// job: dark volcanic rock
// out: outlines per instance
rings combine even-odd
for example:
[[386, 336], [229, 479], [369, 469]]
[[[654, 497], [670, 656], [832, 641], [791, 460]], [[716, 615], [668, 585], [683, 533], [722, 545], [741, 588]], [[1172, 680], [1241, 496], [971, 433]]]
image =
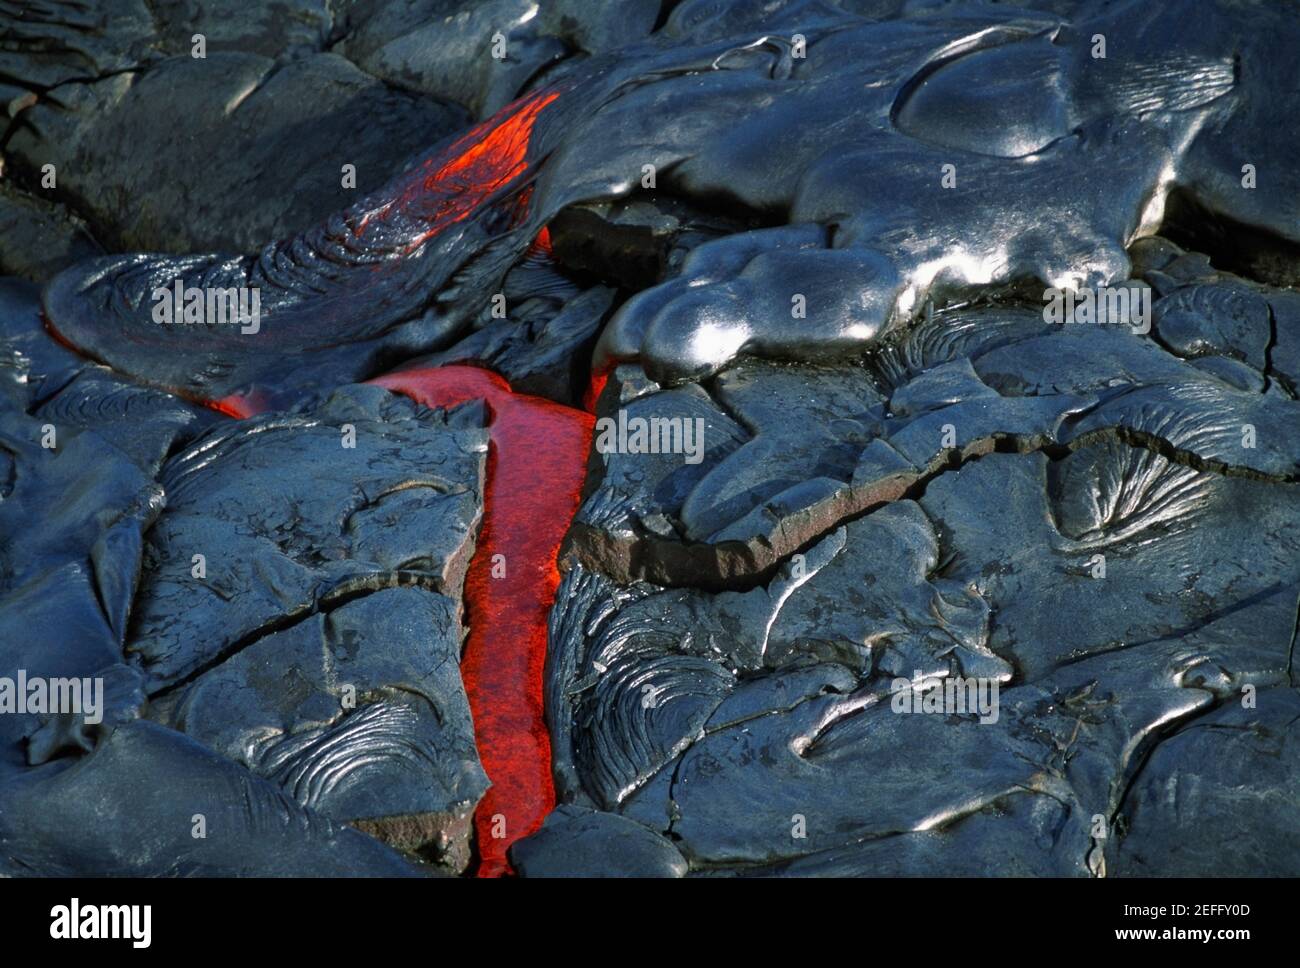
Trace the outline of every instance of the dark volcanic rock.
[[[56, 279], [45, 300], [52, 322], [71, 342], [140, 377], [214, 398], [262, 384], [289, 390], [369, 376], [385, 354], [426, 351], [462, 331], [546, 222], [575, 203], [617, 198], [642, 189], [645, 180], [707, 206], [724, 202], [792, 225], [703, 243], [693, 251], [682, 275], [629, 301], [603, 333], [596, 368], [634, 360], [663, 385], [710, 376], [741, 355], [804, 361], [859, 356], [935, 305], [1036, 285], [1100, 285], [1123, 280], [1131, 269], [1125, 246], [1158, 230], [1190, 142], [1214, 143], [1245, 103], [1269, 99], [1263, 75], [1236, 69], [1245, 32], [1258, 25], [1269, 39], [1249, 42], [1250, 57], [1266, 58], [1291, 34], [1271, 14], [1228, 16], [1206, 0], [1170, 5], [1091, 9], [1074, 25], [1052, 15], [968, 9], [913, 21], [868, 21], [828, 9], [779, 11], [757, 42], [742, 21], [708, 17], [673, 44], [658, 38], [592, 57], [538, 88], [472, 136], [482, 147], [469, 180], [456, 156], [432, 153], [414, 170], [324, 225], [265, 248], [260, 258], [123, 259], [83, 268]], [[161, 339], [144, 297], [180, 279], [184, 285], [261, 287], [277, 354], [306, 355], [308, 318], [333, 320], [332, 340], [359, 348], [342, 360], [322, 350], [288, 375], [251, 360], [252, 348], [202, 326]], [[205, 96], [223, 113], [267, 77], [250, 54], [242, 87]], [[12, 146], [28, 167], [40, 161], [38, 106]], [[93, 86], [96, 103], [132, 103], [130, 74]], [[1108, 58], [1094, 58], [1090, 38], [1099, 31], [1130, 38]], [[317, 68], [331, 55], [292, 62], [266, 81], [271, 86]], [[773, 166], [772, 139], [812, 128], [829, 136], [791, 138]], [[471, 203], [446, 201], [444, 177], [450, 172]], [[1294, 229], [1274, 224], [1280, 242], [1300, 242]], [[806, 48], [773, 31], [802, 29]], [[382, 214], [385, 230], [365, 239], [363, 230]], [[204, 67], [177, 64], [177, 84]], [[1202, 10], [1220, 30], [1192, 28]]]
[[405, 850], [429, 849], [453, 869], [462, 870], [469, 861], [469, 817], [487, 785], [474, 743], [473, 725], [458, 670], [462, 636], [456, 601], [417, 587], [380, 590], [258, 639], [162, 701], [151, 715], [277, 784], [300, 805], [337, 821], [348, 821]]
[[644, 826], [616, 815], [563, 804], [551, 814], [540, 831], [512, 846], [510, 856], [517, 871], [524, 877], [626, 876], [637, 877], [681, 877], [687, 872], [687, 863], [670, 841]]
[[[1286, 682], [1298, 576], [1256, 595], [1244, 587], [1241, 607], [1204, 619], [1204, 632], [1169, 637], [1124, 631], [1138, 615], [1113, 595], [1157, 587], [1160, 575], [1181, 576], [1149, 559], [1130, 572], [1049, 580], [1107, 587], [1089, 604], [1077, 594], [1043, 605], [1043, 581], [1008, 594], [1002, 576], [1019, 575], [1042, 543], [1031, 538], [1011, 565], [967, 571], [963, 559], [944, 565], [945, 578], [926, 578], [941, 552], [924, 514], [910, 502], [897, 502], [860, 519], [787, 566], [765, 590], [714, 595], [635, 588], [619, 591], [577, 569], [567, 578], [552, 639], [552, 717], [575, 725], [556, 734], [557, 780], [567, 800], [589, 801], [671, 834], [696, 870], [749, 868], [768, 873], [964, 872], [978, 874], [1005, 844], [1007, 871], [1084, 875], [1105, 872], [1120, 803], [1163, 733], [1244, 689]], [[900, 680], [914, 688], [919, 679], [1002, 682], [992, 714], [900, 715], [894, 704]], [[1045, 626], [1031, 642], [1044, 643], [1074, 624], [1104, 648], [1076, 649], [1045, 665], [1000, 626], [1032, 610]], [[895, 561], [910, 530], [926, 555], [894, 577], [882, 574], [881, 563]], [[985, 515], [1007, 497], [1007, 488], [966, 485]], [[1260, 814], [1252, 839], [1277, 830], [1281, 815]], [[992, 456], [972, 468], [1033, 462], [1035, 456]], [[955, 532], [944, 545], [967, 548], [970, 536]], [[1144, 610], [1157, 630], [1168, 609]], [[1015, 531], [995, 525], [990, 537]]]
[[1177, 290], [1157, 303], [1155, 325], [1162, 341], [1182, 357], [1221, 355], [1236, 358], [1261, 371], [1267, 367], [1266, 354], [1271, 339], [1270, 312], [1267, 301], [1260, 295], [1227, 286], [1192, 285]]
[[257, 54], [271, 58], [299, 56], [316, 52], [324, 46], [333, 26], [333, 5], [327, 0], [151, 0], [150, 9], [159, 28], [157, 45], [168, 54], [190, 54], [196, 33], [202, 35], [209, 52], [231, 50]]
[[[343, 390], [309, 418], [281, 415], [213, 430], [167, 464], [159, 484], [152, 480], [168, 443], [191, 429], [192, 411], [154, 391], [119, 385], [92, 366], [42, 406], [41, 417], [0, 412], [8, 482], [0, 511], [0, 649], [5, 676], [96, 680], [100, 706], [78, 715], [5, 714], [0, 867], [10, 872], [129, 874], [392, 874], [408, 868], [372, 840], [336, 824], [347, 820], [377, 837], [458, 870], [469, 863], [468, 817], [486, 786], [458, 668], [463, 633], [459, 593], [479, 517], [486, 438], [474, 407], [447, 417], [372, 387]], [[155, 618], [168, 605], [190, 615], [185, 627]], [[193, 736], [131, 722], [143, 714]], [[201, 817], [212, 831], [212, 846], [190, 830]], [[51, 798], [69, 801], [62, 814], [38, 809]], [[34, 501], [53, 501], [33, 530]], [[43, 428], [52, 426], [58, 447], [41, 447]], [[173, 792], [144, 804], [139, 790]], [[143, 663], [124, 665], [130, 623], [129, 652]], [[197, 565], [190, 546], [208, 549]]]
[[[1269, 307], [1252, 289], [1200, 276], [1160, 302], [1168, 329], [1195, 325], [1215, 354], [1261, 376], [1248, 390], [1121, 326], [1048, 324], [1038, 309], [988, 308], [936, 313], [859, 368], [739, 363], [704, 385], [664, 390], [627, 365], [612, 375], [599, 412], [670, 418], [680, 396], [698, 396], [700, 413], [731, 420], [736, 433], [691, 464], [683, 452], [596, 454], [598, 482], [572, 533], [570, 567], [552, 623], [549, 683], [557, 786], [566, 801], [612, 811], [670, 835], [698, 874], [1026, 873], [1089, 876], [1116, 870], [1215, 870], [1217, 848], [1184, 863], [1164, 819], [1151, 820], [1136, 855], [1121, 840], [1152, 810], [1132, 785], [1171, 729], [1192, 729], [1208, 709], [1287, 683], [1300, 575], [1298, 405], [1284, 392], [1262, 392]], [[989, 723], [971, 715], [897, 716], [897, 684], [921, 680], [1001, 684], [1000, 708]], [[1255, 846], [1278, 834], [1281, 814], [1260, 806], [1243, 838]], [[714, 587], [716, 592], [659, 588], [636, 578]], [[1276, 772], [1261, 786], [1260, 805], [1287, 782]], [[1201, 345], [1187, 339], [1177, 348], [1195, 358]]]
[[[671, 582], [716, 582], [728, 575], [761, 573], [841, 520], [918, 488], [949, 465], [997, 450], [1045, 450], [1057, 456], [1101, 438], [1114, 438], [1186, 465], [1245, 478], [1285, 482], [1300, 480], [1300, 456], [1293, 431], [1300, 409], [1286, 394], [1260, 394], [1264, 382], [1190, 365], [1126, 326], [1053, 325], [1034, 310], [990, 308], [935, 314], [861, 368], [784, 367], [758, 362], [741, 363], [708, 383], [711, 397], [693, 386], [664, 392], [629, 366], [617, 370], [601, 403], [601, 414], [626, 420], [702, 416], [707, 432], [698, 464], [683, 454], [600, 454], [604, 477], [579, 516], [569, 551], [611, 575]], [[707, 430], [724, 414], [741, 422], [726, 440]], [[695, 392], [703, 403], [695, 414], [684, 414], [675, 400], [684, 391]], [[1182, 289], [1157, 303], [1173, 328]], [[1268, 325], [1268, 305], [1261, 300], [1254, 304], [1257, 324]], [[1262, 353], [1261, 332], [1256, 324], [1253, 352]], [[1226, 286], [1213, 290], [1227, 300], [1238, 292]], [[1227, 328], [1232, 317], [1225, 311], [1214, 315]], [[1238, 301], [1257, 297], [1241, 291]], [[1241, 359], [1242, 374], [1253, 369]]]
[[3, 40], [0, 44], [0, 76], [13, 79], [31, 90], [44, 90], [70, 81], [101, 77], [129, 69], [149, 55], [154, 23], [146, 0], [108, 0], [92, 5], [66, 0], [5, 0], [0, 5], [0, 24], [3, 28]]
[[65, 434], [93, 430], [133, 460], [151, 477], [157, 477], [166, 456], [178, 445], [187, 442], [217, 419], [214, 413], [190, 405], [167, 393], [119, 380], [101, 367], [89, 367], [34, 412], [34, 416], [49, 423]]
[[737, 217], [702, 211], [678, 197], [648, 192], [615, 199], [572, 206], [561, 211], [547, 226], [556, 259], [567, 268], [609, 281], [631, 291], [637, 291], [679, 274], [689, 253], [703, 242], [756, 226], [754, 218]]
[[[181, 56], [99, 81], [62, 85], [29, 110], [6, 148], [13, 166], [31, 186], [39, 185], [42, 165], [55, 165], [57, 187], [47, 193], [66, 203], [93, 225], [100, 241], [117, 250], [246, 252], [272, 237], [289, 234], [349, 204], [391, 178], [411, 155], [461, 128], [468, 118], [458, 109], [390, 90], [337, 55], [319, 54], [282, 64], [243, 49], [196, 58]], [[344, 164], [356, 166], [353, 187], [344, 187]]]
[[88, 233], [80, 219], [71, 215], [60, 205], [36, 195], [20, 192], [7, 182], [0, 182], [0, 275], [9, 274], [43, 283], [74, 263], [102, 254], [102, 249]]
[[481, 416], [469, 409], [449, 418], [374, 386], [342, 389], [311, 415], [272, 414], [216, 429], [170, 459], [162, 474], [168, 509], [149, 534], [145, 568], [129, 650], [142, 661], [154, 691], [185, 681], [259, 638], [360, 595], [401, 584], [419, 584], [458, 598], [480, 516], [487, 435], [474, 424]]
[[[477, 408], [437, 414], [372, 386], [342, 390], [310, 416], [280, 415], [213, 428], [162, 466], [167, 454], [213, 421], [170, 395], [125, 383], [68, 355], [41, 331], [23, 286], [7, 286], [4, 338], [10, 354], [0, 433], [6, 464], [0, 512], [0, 667], [7, 677], [98, 682], [98, 709], [43, 711], [2, 716], [0, 869], [55, 874], [394, 874], [410, 869], [343, 821], [457, 871], [469, 863], [469, 816], [486, 786], [458, 668], [463, 634], [459, 596], [481, 510], [486, 437]], [[143, 714], [192, 736], [132, 722]], [[51, 799], [68, 800], [62, 813], [39, 809]]]
[[[1260, 691], [1249, 708], [1236, 699], [1184, 727], [1156, 748], [1131, 791], [1122, 815], [1125, 832], [1118, 842], [1111, 872], [1123, 876], [1173, 875], [1178, 876], [1292, 876], [1300, 866], [1300, 845], [1294, 823], [1300, 785], [1297, 769], [1295, 721], [1300, 714], [1300, 700], [1293, 687]], [[1202, 836], [1207, 829], [1216, 831], [1213, 839]]]
[[7, 874], [106, 876], [403, 876], [415, 871], [395, 852], [360, 833], [303, 808], [275, 786], [178, 733], [147, 721], [122, 725], [92, 753], [77, 761], [62, 760], [6, 778], [0, 795], [0, 870]]
[[661, 6], [658, 0], [611, 0], [597, 4], [581, 0], [551, 0], [545, 4], [526, 0], [423, 0], [395, 5], [378, 0], [354, 0], [348, 5], [346, 32], [337, 49], [368, 72], [400, 87], [419, 91], [462, 104], [480, 118], [489, 115], [523, 92], [529, 82], [548, 66], [573, 55], [600, 53], [644, 38], [654, 26]]
[[[5, 485], [0, 503], [0, 669], [10, 680], [21, 670], [34, 680], [100, 675], [122, 662], [122, 648], [140, 569], [142, 534], [156, 518], [163, 504], [162, 490], [121, 451], [93, 431], [68, 436], [55, 448], [42, 447], [47, 425], [10, 410], [0, 409], [0, 464]], [[44, 725], [37, 714], [10, 707], [0, 719], [0, 762], [12, 763], [23, 759], [23, 742]], [[138, 706], [127, 694], [122, 702]]]
[[[484, 366], [506, 378], [514, 392], [540, 396], [571, 406], [580, 406], [586, 388], [589, 354], [614, 299], [614, 291], [601, 285], [563, 299], [547, 296], [526, 298], [507, 309], [505, 318], [492, 318], [490, 309], [478, 321], [479, 328], [444, 351], [414, 360], [403, 368], [418, 368], [464, 363]], [[567, 286], [560, 294], [568, 297]]]
[[549, 707], [552, 723], [575, 723], [573, 734], [557, 733], [553, 754], [564, 786], [610, 810], [643, 786], [680, 752], [711, 731], [800, 705], [809, 695], [850, 693], [857, 679], [878, 670], [909, 677], [915, 668], [1007, 678], [1012, 670], [986, 648], [988, 608], [973, 587], [930, 577], [938, 564], [936, 534], [914, 503], [901, 502], [839, 530], [784, 567], [766, 588], [708, 595], [692, 591], [633, 587], [630, 598], [577, 568], [567, 577], [553, 621]]
[[41, 315], [40, 291], [37, 286], [24, 280], [10, 277], [0, 277], [0, 387], [12, 406], [25, 411], [51, 396], [89, 366], [87, 361], [56, 342], [44, 328]]
[[[948, 537], [952, 550], [946, 572], [955, 579], [974, 581], [995, 606], [998, 621], [989, 646], [1012, 661], [1032, 680], [1058, 664], [1171, 635], [1184, 634], [1225, 614], [1241, 624], [1241, 635], [1273, 644], [1289, 637], [1287, 604], [1279, 600], [1268, 606], [1269, 595], [1299, 580], [1296, 486], [1229, 478], [1173, 464], [1158, 455], [1122, 444], [1107, 443], [1085, 448], [1054, 464], [1042, 456], [990, 456], [931, 482], [920, 502]], [[1020, 536], [1013, 546], [1004, 539], [1008, 533]]]

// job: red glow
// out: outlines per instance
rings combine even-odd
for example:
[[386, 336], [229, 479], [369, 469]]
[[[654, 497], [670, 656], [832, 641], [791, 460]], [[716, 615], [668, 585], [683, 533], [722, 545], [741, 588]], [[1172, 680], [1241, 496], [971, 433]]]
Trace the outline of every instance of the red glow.
[[395, 209], [426, 220], [428, 224], [407, 246], [407, 252], [412, 251], [448, 226], [466, 218], [489, 196], [505, 187], [528, 170], [527, 151], [534, 125], [541, 111], [559, 96], [559, 91], [540, 90], [521, 98], [474, 127], [435, 158], [430, 159], [407, 179], [395, 198], [376, 211], [367, 213], [354, 230], [360, 236], [373, 218], [384, 219]]
[[[247, 395], [234, 394], [218, 399], [205, 399], [178, 387], [165, 387], [167, 391], [193, 404], [200, 405], [232, 418], [243, 419], [253, 416], [268, 409], [268, 404], [263, 395], [255, 392]], [[55, 327], [43, 311], [41, 317], [44, 328], [54, 341], [79, 356], [88, 357], [87, 353], [74, 344]]]
[[222, 398], [204, 402], [204, 405], [227, 416], [238, 419], [244, 419], [255, 415], [264, 409], [255, 402], [252, 397], [247, 397], [236, 394], [232, 394]]
[[598, 372], [593, 370], [591, 374], [589, 384], [583, 400], [583, 406], [586, 411], [594, 414], [597, 403], [604, 389], [609, 377], [609, 371]]
[[[392, 373], [371, 381], [429, 406], [449, 407], [474, 399], [485, 399], [491, 415], [485, 513], [477, 548], [464, 585], [471, 629], [461, 668], [473, 716], [480, 755], [492, 785], [475, 812], [481, 878], [510, 873], [505, 851], [511, 843], [536, 831], [555, 802], [549, 738], [543, 716], [543, 673], [547, 641], [547, 618], [560, 580], [555, 557], [579, 503], [593, 423], [592, 416], [541, 398], [513, 393], [504, 379], [486, 370], [464, 365]], [[505, 838], [493, 838], [493, 816], [505, 816]], [[505, 555], [505, 577], [493, 578], [493, 557]]]
[[549, 257], [552, 255], [552, 245], [548, 227], [544, 226], [539, 233], [534, 242], [530, 252]]
[[80, 348], [75, 345], [60, 332], [55, 328], [50, 320], [42, 309], [41, 318], [43, 327], [48, 334], [60, 345], [72, 352], [80, 356], [86, 355]]

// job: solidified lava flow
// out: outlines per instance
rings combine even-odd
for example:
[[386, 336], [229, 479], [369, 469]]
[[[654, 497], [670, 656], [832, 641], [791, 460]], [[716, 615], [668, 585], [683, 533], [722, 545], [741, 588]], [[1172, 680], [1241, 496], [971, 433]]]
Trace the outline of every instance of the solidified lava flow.
[[[70, 270], [45, 291], [43, 305], [48, 328], [62, 342], [124, 374], [236, 417], [293, 405], [304, 391], [318, 393], [371, 375], [372, 360], [387, 343], [409, 355], [429, 346], [421, 321], [430, 312], [446, 314], [445, 325], [453, 329], [471, 310], [471, 300], [438, 300], [457, 286], [482, 287], [498, 262], [475, 262], [484, 249], [504, 239], [502, 252], [514, 245], [507, 236], [531, 211], [533, 191], [528, 181], [540, 161], [530, 149], [539, 117], [562, 93], [552, 87], [523, 96], [338, 215], [241, 258], [213, 255], [110, 257]], [[248, 289], [260, 294], [256, 338], [245, 335], [244, 327], [160, 325], [158, 292], [171, 292], [176, 286], [175, 318], [193, 322], [190, 295]], [[365, 345], [369, 351], [349, 352], [352, 344]]]
[[370, 381], [432, 407], [449, 407], [480, 398], [489, 408], [491, 443], [488, 461], [484, 520], [465, 584], [470, 632], [461, 668], [472, 712], [480, 756], [492, 785], [480, 803], [475, 816], [481, 878], [510, 873], [506, 852], [511, 843], [536, 831], [554, 804], [550, 741], [543, 715], [543, 673], [547, 643], [547, 619], [560, 581], [555, 556], [579, 504], [593, 422], [591, 415], [541, 398], [513, 393], [505, 380], [489, 371], [465, 365], [393, 373]]

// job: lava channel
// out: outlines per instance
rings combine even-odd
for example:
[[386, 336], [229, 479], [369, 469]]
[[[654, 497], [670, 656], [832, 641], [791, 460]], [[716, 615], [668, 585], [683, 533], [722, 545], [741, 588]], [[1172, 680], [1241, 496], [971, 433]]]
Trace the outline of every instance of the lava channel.
[[543, 713], [543, 682], [549, 614], [559, 583], [556, 555], [579, 505], [594, 420], [590, 414], [540, 398], [512, 392], [504, 378], [482, 368], [455, 365], [393, 373], [370, 381], [431, 407], [451, 407], [476, 399], [485, 400], [491, 419], [484, 520], [464, 585], [470, 632], [460, 668], [471, 708], [480, 757], [492, 784], [475, 813], [480, 878], [510, 874], [506, 851], [511, 843], [536, 831], [555, 802], [549, 737]]

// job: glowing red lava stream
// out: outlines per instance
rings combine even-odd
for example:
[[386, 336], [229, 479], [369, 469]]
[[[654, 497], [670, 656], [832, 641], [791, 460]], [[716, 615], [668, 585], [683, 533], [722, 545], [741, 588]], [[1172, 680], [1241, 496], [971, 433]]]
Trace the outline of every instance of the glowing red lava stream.
[[[478, 398], [485, 401], [491, 418], [484, 517], [475, 554], [467, 573], [464, 592], [470, 631], [460, 669], [472, 712], [480, 759], [492, 784], [475, 813], [480, 878], [510, 873], [506, 852], [511, 843], [536, 831], [555, 802], [549, 738], [543, 711], [543, 679], [547, 642], [547, 620], [559, 582], [556, 559], [561, 542], [578, 507], [593, 423], [591, 415], [542, 399], [513, 393], [505, 380], [487, 370], [463, 366], [400, 371], [370, 381], [432, 407], [452, 407]], [[536, 117], [559, 93], [542, 90], [519, 100], [457, 142], [448, 152], [453, 158], [407, 186], [394, 205], [423, 212], [429, 224], [411, 245], [418, 246], [527, 171], [527, 151]], [[549, 232], [543, 228], [530, 251], [549, 256]], [[521, 218], [532, 197], [527, 187], [516, 203]]]
[[[491, 371], [470, 366], [453, 365], [391, 373], [369, 381], [432, 407], [448, 408], [481, 398], [489, 410], [490, 442], [484, 499], [484, 518], [463, 588], [470, 631], [460, 668], [471, 709], [480, 759], [492, 784], [475, 812], [480, 877], [504, 876], [512, 871], [505, 854], [511, 843], [536, 831], [555, 804], [549, 735], [544, 719], [543, 683], [549, 613], [559, 584], [557, 553], [580, 501], [594, 419], [592, 414], [537, 397], [514, 393], [504, 379]], [[234, 417], [247, 417], [259, 410], [243, 398], [233, 405], [223, 401], [219, 408]], [[594, 377], [587, 398], [594, 401], [605, 381], [604, 375]]]
[[472, 712], [480, 756], [492, 785], [475, 812], [481, 878], [509, 873], [506, 850], [512, 842], [535, 831], [555, 803], [549, 737], [543, 715], [543, 673], [547, 643], [547, 618], [560, 580], [555, 557], [579, 503], [593, 423], [592, 415], [544, 399], [513, 393], [504, 379], [489, 371], [464, 365], [393, 373], [370, 381], [432, 407], [450, 407], [476, 398], [486, 401], [491, 417], [484, 520], [465, 584], [470, 632], [461, 668]]

